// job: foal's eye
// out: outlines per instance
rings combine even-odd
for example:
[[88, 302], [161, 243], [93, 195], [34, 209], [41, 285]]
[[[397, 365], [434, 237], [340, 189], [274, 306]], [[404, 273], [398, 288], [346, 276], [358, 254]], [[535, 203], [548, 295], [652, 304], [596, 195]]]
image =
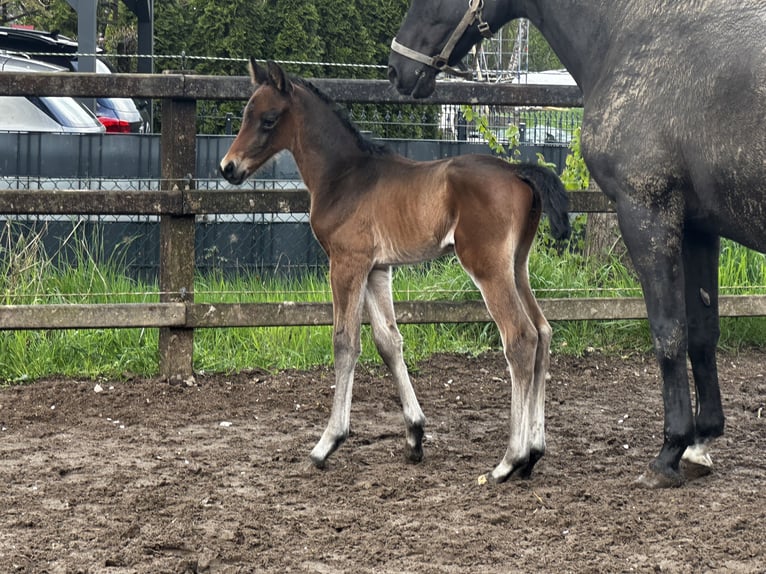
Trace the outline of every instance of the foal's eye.
[[264, 131], [268, 131], [273, 129], [276, 125], [279, 119], [279, 115], [275, 114], [267, 113], [262, 116], [261, 121], [261, 127]]

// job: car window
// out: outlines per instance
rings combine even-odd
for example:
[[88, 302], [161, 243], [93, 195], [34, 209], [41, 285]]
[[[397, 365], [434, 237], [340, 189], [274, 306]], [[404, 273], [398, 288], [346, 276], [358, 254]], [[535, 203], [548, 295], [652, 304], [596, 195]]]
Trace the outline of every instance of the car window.
[[4, 96], [0, 98], [0, 130], [4, 131], [45, 132], [58, 132], [62, 131], [61, 127], [56, 121], [26, 98], [18, 96]]
[[34, 104], [53, 117], [62, 125], [66, 127], [77, 128], [93, 127], [98, 120], [81, 103], [71, 98], [51, 97], [30, 98]]
[[106, 108], [124, 112], [136, 112], [137, 109], [134, 101], [128, 98], [114, 97], [108, 98], [99, 98], [98, 103]]

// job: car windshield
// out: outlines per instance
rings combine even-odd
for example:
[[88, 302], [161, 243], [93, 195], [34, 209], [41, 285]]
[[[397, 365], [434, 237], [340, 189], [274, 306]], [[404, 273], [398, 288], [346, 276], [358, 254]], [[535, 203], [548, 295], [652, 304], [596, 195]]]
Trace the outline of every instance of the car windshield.
[[92, 128], [94, 124], [94, 118], [81, 103], [71, 98], [51, 97], [32, 98], [32, 100], [39, 99], [41, 106], [36, 102], [35, 103], [65, 127], [78, 128]]
[[111, 97], [109, 98], [98, 98], [98, 104], [106, 108], [124, 112], [136, 112], [137, 109], [135, 103], [130, 98]]
[[22, 131], [45, 132], [54, 132], [61, 131], [61, 127], [52, 119], [50, 115], [45, 113], [26, 98], [21, 96], [4, 96], [0, 98], [0, 131]]

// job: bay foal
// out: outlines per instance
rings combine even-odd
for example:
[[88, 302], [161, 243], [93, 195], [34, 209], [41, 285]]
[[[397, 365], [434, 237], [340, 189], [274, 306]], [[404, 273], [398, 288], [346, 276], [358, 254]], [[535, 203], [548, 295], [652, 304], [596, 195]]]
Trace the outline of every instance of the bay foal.
[[311, 196], [310, 221], [313, 232], [329, 258], [333, 308], [336, 387], [329, 424], [309, 456], [314, 465], [320, 468], [349, 435], [353, 376], [360, 349], [360, 330], [363, 308], [367, 310], [376, 347], [398, 385], [406, 428], [406, 456], [413, 461], [421, 461], [425, 418], [415, 394], [404, 362], [391, 291], [391, 266], [421, 262], [452, 251], [478, 287], [499, 329], [510, 371], [512, 388], [511, 435], [505, 456], [490, 476], [499, 482], [513, 475], [527, 477], [544, 451], [544, 385], [549, 362], [551, 330], [532, 294], [527, 271], [528, 256], [543, 210], [549, 215], [553, 237], [564, 238], [570, 233], [566, 193], [558, 177], [544, 166], [515, 165], [491, 156], [472, 155], [428, 162], [415, 162], [392, 153], [384, 147], [365, 139], [326, 97], [304, 80], [289, 78], [275, 62], [262, 67], [251, 59], [251, 77], [255, 90], [244, 111], [241, 129], [220, 165], [222, 175], [231, 183], [240, 184], [276, 152], [286, 149], [292, 153]]

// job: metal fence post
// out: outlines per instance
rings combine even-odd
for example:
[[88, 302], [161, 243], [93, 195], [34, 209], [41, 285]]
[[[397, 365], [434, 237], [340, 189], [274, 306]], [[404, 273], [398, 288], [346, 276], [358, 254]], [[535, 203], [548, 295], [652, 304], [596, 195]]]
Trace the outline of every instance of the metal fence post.
[[[194, 187], [192, 178], [196, 171], [196, 101], [187, 99], [164, 99], [162, 106], [161, 155], [162, 189], [183, 191]], [[160, 225], [160, 272], [159, 285], [161, 302], [194, 302], [193, 289], [195, 262], [195, 216], [180, 214], [162, 215]], [[189, 328], [161, 328], [159, 340], [159, 363], [160, 375], [168, 377], [187, 377], [193, 373], [193, 353], [194, 331]]]

